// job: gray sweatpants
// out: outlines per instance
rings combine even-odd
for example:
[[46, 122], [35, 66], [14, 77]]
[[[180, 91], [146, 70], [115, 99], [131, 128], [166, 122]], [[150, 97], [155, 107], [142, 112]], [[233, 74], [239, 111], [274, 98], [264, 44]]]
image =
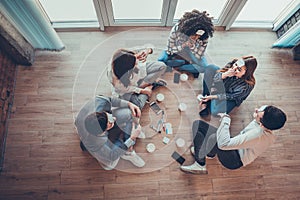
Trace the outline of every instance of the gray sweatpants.
[[[149, 84], [151, 84], [155, 82], [158, 78], [164, 74], [167, 67], [165, 64], [165, 63], [159, 61], [156, 61], [152, 62], [147, 62], [146, 65], [146, 70], [147, 74], [143, 79], [139, 80], [139, 83], [145, 82]], [[126, 93], [128, 94], [124, 94], [121, 98], [129, 101], [133, 103], [139, 107], [141, 109], [143, 108], [146, 103], [147, 99], [148, 101], [148, 96], [145, 94], [140, 94]]]

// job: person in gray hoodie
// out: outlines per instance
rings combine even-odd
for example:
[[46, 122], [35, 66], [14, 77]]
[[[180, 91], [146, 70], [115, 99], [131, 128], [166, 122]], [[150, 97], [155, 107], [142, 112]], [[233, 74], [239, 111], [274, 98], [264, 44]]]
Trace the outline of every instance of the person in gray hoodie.
[[128, 160], [138, 167], [143, 167], [146, 163], [134, 152], [133, 147], [136, 139], [139, 135], [142, 127], [133, 125], [133, 117], [140, 117], [141, 113], [140, 109], [131, 102], [114, 97], [109, 97], [98, 95], [86, 103], [80, 110], [75, 119], [75, 125], [81, 141], [81, 145], [82, 149], [86, 149], [94, 158], [96, 158], [101, 165], [106, 170], [110, 170], [115, 168], [120, 158]]

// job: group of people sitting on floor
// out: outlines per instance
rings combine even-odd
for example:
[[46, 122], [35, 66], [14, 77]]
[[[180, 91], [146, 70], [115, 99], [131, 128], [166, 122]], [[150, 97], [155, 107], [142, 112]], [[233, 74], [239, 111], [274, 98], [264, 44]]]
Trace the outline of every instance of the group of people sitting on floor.
[[203, 73], [203, 81], [202, 98], [199, 104], [200, 110], [199, 115], [203, 117], [212, 115], [220, 117], [220, 127], [215, 127], [201, 120], [196, 120], [192, 125], [193, 145], [190, 150], [196, 161], [192, 165], [179, 167], [182, 171], [192, 173], [207, 173], [205, 159], [217, 156], [223, 166], [229, 169], [237, 169], [252, 162], [270, 146], [275, 142], [275, 136], [272, 131], [282, 128], [286, 121], [286, 114], [280, 109], [271, 105], [266, 105], [254, 110], [253, 119], [236, 137], [231, 137], [230, 130], [230, 124], [231, 120], [229, 114], [235, 107], [239, 107], [244, 100], [249, 96], [255, 85], [254, 73], [257, 66], [257, 59], [252, 56], [245, 56], [239, 59], [234, 59], [221, 68], [213, 64], [208, 64], [204, 54], [207, 46], [209, 37], [213, 37], [214, 27], [212, 21], [207, 12], [201, 12], [197, 10], [186, 12], [180, 20], [173, 27], [169, 36], [167, 49], [159, 56], [158, 61], [147, 62], [147, 56], [153, 53], [153, 48], [148, 48], [138, 51], [133, 51], [125, 49], [118, 49], [113, 55], [111, 65], [106, 74], [113, 87], [112, 97], [99, 95], [87, 102], [81, 109], [76, 118], [75, 123], [81, 142], [81, 147], [97, 159], [104, 169], [109, 170], [116, 168], [120, 158], [129, 161], [137, 167], [143, 167], [146, 162], [135, 152], [134, 147], [137, 138], [145, 138], [145, 134], [141, 129], [140, 123], [141, 111], [154, 90], [158, 87], [167, 86], [166, 82], [159, 79], [169, 67], [192, 74], [194, 78], [198, 78], [199, 73]]

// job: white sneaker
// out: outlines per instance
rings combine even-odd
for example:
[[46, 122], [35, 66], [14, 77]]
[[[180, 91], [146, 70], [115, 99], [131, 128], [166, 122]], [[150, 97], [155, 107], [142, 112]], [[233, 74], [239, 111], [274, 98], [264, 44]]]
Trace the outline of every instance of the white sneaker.
[[[194, 156], [195, 154], [195, 150], [193, 145], [190, 149], [191, 154]], [[213, 159], [216, 157], [214, 156], [208, 156], [207, 154], [206, 159]]]
[[109, 171], [109, 170], [113, 170], [114, 168], [110, 166], [104, 165], [106, 164], [100, 164], [103, 169]]
[[108, 165], [101, 163], [100, 164], [104, 170], [110, 170], [114, 169], [117, 165], [119, 161], [120, 158], [116, 159], [116, 160], [109, 163]]
[[144, 139], [146, 138], [146, 136], [144, 132], [142, 130], [137, 138]]
[[187, 166], [181, 166], [180, 169], [184, 172], [195, 174], [206, 174], [208, 173], [205, 165], [203, 166], [199, 165], [196, 161], [191, 165]]
[[137, 155], [135, 151], [131, 151], [133, 152], [127, 152], [122, 156], [121, 157], [122, 159], [130, 161], [131, 163], [137, 167], [143, 167], [145, 164], [144, 160], [140, 157]]

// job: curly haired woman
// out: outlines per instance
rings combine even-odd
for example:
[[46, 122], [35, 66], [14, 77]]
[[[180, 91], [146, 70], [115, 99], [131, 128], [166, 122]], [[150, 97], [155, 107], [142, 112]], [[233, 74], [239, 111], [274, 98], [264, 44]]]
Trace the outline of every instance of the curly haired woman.
[[[199, 75], [199, 73], [204, 73], [208, 66], [206, 58], [204, 57], [204, 53], [206, 49], [208, 41], [208, 38], [213, 36], [214, 28], [213, 24], [212, 19], [206, 11], [202, 12], [195, 9], [190, 12], [185, 12], [179, 21], [172, 28], [168, 39], [168, 43], [167, 50], [162, 53], [161, 57], [157, 60], [165, 62], [168, 66], [177, 68], [181, 71], [186, 71], [192, 73], [196, 79]], [[215, 71], [220, 68], [213, 66], [213, 68]]]

